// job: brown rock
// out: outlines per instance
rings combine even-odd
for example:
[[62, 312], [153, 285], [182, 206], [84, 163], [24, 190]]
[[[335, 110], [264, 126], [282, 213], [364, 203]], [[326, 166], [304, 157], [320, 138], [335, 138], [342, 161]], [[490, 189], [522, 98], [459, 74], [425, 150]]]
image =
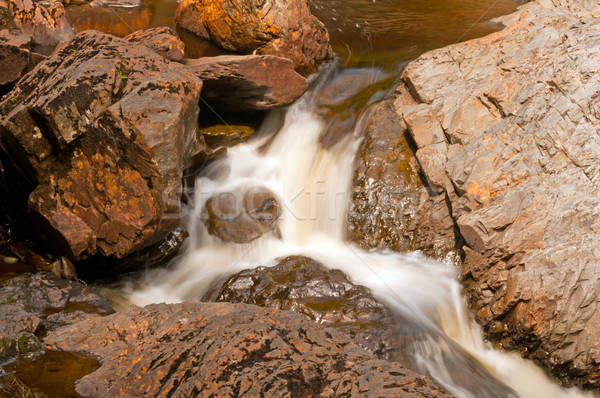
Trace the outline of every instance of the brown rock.
[[177, 305], [156, 304], [144, 308], [130, 307], [105, 319], [79, 323], [49, 334], [45, 341], [54, 349], [73, 351], [85, 351], [100, 358], [102, 366], [95, 372], [77, 382], [77, 392], [84, 396], [250, 396], [333, 397], [346, 396], [443, 397], [448, 396], [427, 377], [419, 376], [398, 364], [377, 359], [354, 343], [345, 335], [331, 329], [324, 328], [294, 313], [242, 304], [210, 303], [191, 302]]
[[323, 61], [331, 59], [333, 55], [329, 42], [329, 38], [326, 28], [317, 18], [312, 15], [305, 0], [291, 1], [287, 0], [272, 2], [264, 2], [256, 0], [229, 0], [225, 1], [205, 0], [182, 0], [176, 12], [176, 21], [180, 26], [229, 51], [245, 54], [273, 55], [291, 59], [297, 72], [304, 75], [314, 72]]
[[10, 83], [15, 83], [23, 76], [30, 71], [40, 62], [46, 58], [44, 56], [31, 51], [31, 37], [27, 35], [17, 34], [12, 34], [6, 29], [0, 31], [0, 65], [2, 65], [0, 72], [0, 85], [4, 85]]
[[0, 109], [5, 118], [0, 121], [0, 135], [2, 147], [25, 172], [38, 180], [39, 184], [29, 198], [29, 206], [45, 238], [60, 251], [73, 259], [80, 259], [99, 252], [106, 256], [122, 257], [162, 239], [177, 225], [179, 219], [182, 172], [191, 153], [196, 149], [194, 132], [198, 111], [198, 100], [202, 83], [184, 66], [167, 61], [146, 47], [94, 31], [88, 31], [79, 34], [59, 48], [54, 55], [36, 67], [12, 92], [12, 97], [0, 103]]
[[289, 105], [301, 96], [308, 87], [308, 81], [294, 71], [294, 65], [289, 59], [268, 55], [257, 55], [235, 56], [225, 55], [214, 57], [204, 57], [199, 59], [185, 60], [184, 64], [191, 68], [204, 83], [202, 97], [219, 108], [229, 111], [267, 110]]
[[222, 302], [245, 303], [297, 312], [325, 326], [334, 327], [352, 336], [355, 343], [375, 353], [378, 357], [398, 359], [404, 355], [402, 344], [402, 332], [398, 326], [399, 322], [385, 305], [373, 297], [372, 293], [366, 287], [353, 284], [342, 271], [329, 269], [312, 259], [300, 256], [291, 256], [281, 260], [275, 267], [260, 267], [243, 271], [231, 277], [224, 283], [215, 297], [206, 297], [207, 299]]
[[30, 0], [7, 0], [8, 9], [13, 17], [16, 26], [24, 33], [32, 36], [36, 43], [44, 45], [55, 45], [66, 40], [72, 36], [74, 32], [65, 10], [61, 2], [56, 1], [47, 6], [41, 4]]
[[203, 216], [203, 220], [210, 234], [217, 236], [224, 240], [239, 243], [248, 243], [258, 238], [267, 232], [274, 231], [278, 236], [279, 232], [276, 222], [281, 214], [281, 209], [276, 197], [272, 192], [265, 188], [260, 187], [240, 193], [227, 192], [216, 195], [207, 200]]
[[[576, 2], [559, 0], [529, 2], [520, 11], [505, 19], [508, 28], [484, 38], [447, 47], [427, 53], [408, 65], [402, 76], [411, 93], [433, 113], [448, 138], [447, 161], [440, 155], [435, 167], [421, 169], [429, 182], [443, 188], [452, 208], [452, 214], [465, 243], [464, 280], [478, 318], [491, 339], [538, 361], [566, 383], [597, 389], [600, 385], [600, 274], [598, 270], [600, 227], [600, 199], [598, 195], [600, 176], [600, 142], [597, 135], [600, 130], [600, 82], [596, 68], [600, 61], [598, 39], [600, 3], [593, 1]], [[438, 150], [435, 143], [419, 149]], [[439, 166], [440, 162], [444, 169], [443, 184]]]
[[165, 58], [172, 61], [181, 61], [184, 57], [185, 44], [179, 39], [171, 28], [167, 27], [158, 27], [154, 28], [150, 28], [134, 32], [124, 38], [126, 40], [133, 42], [138, 42], [146, 46]]

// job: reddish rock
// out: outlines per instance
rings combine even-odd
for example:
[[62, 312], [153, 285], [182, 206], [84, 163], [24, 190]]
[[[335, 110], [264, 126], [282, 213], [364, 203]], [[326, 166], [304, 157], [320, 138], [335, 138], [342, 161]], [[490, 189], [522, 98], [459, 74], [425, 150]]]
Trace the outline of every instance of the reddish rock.
[[209, 233], [227, 241], [239, 243], [247, 243], [257, 239], [267, 232], [271, 231], [280, 234], [276, 222], [281, 214], [281, 208], [275, 195], [267, 189], [262, 187], [248, 190], [242, 193], [227, 192], [218, 194], [208, 199], [202, 216]]
[[61, 2], [53, 2], [47, 6], [31, 0], [7, 0], [6, 3], [17, 27], [23, 32], [33, 37], [34, 41], [39, 44], [46, 45], [55, 45], [66, 40], [72, 36], [74, 32], [65, 10]]
[[30, 71], [40, 62], [46, 58], [44, 56], [31, 51], [31, 37], [27, 35], [17, 34], [11, 34], [7, 29], [0, 31], [0, 64], [2, 67], [0, 70], [0, 85], [4, 85], [10, 83], [15, 83], [23, 76]]
[[329, 37], [325, 26], [311, 14], [306, 0], [284, 0], [272, 2], [265, 2], [257, 0], [228, 0], [224, 1], [208, 0], [182, 0], [176, 12], [176, 21], [180, 26], [229, 51], [247, 54], [274, 55], [291, 59], [295, 66], [296, 71], [304, 75], [314, 72], [323, 61], [331, 59], [333, 55], [329, 42]]
[[203, 88], [202, 97], [219, 108], [229, 111], [266, 110], [290, 105], [308, 89], [308, 81], [294, 71], [294, 65], [289, 59], [268, 55], [231, 56], [225, 55], [216, 57], [206, 57], [190, 60], [185, 60], [184, 64], [191, 68], [203, 82]]
[[0, 121], [1, 146], [20, 167], [22, 171], [38, 180], [39, 184], [29, 198], [29, 206], [43, 236], [59, 251], [74, 259], [81, 259], [99, 252], [106, 256], [121, 257], [163, 239], [178, 223], [180, 207], [181, 177], [188, 158], [195, 149], [195, 129], [201, 83], [190, 70], [176, 63], [170, 63], [146, 47], [94, 31], [87, 31], [77, 35], [21, 80], [8, 98], [0, 104], [0, 113], [7, 116]]
[[416, 154], [427, 182], [436, 190], [443, 190], [464, 244], [463, 278], [474, 309], [489, 338], [538, 361], [566, 384], [576, 384], [596, 390], [600, 387], [600, 284], [598, 241], [600, 237], [600, 141], [597, 136], [600, 129], [600, 81], [596, 66], [600, 64], [599, 28], [600, 3], [593, 1], [531, 1], [516, 13], [503, 19], [507, 26], [504, 30], [480, 39], [454, 45], [427, 53], [407, 66], [402, 77], [415, 99], [422, 103], [418, 108], [400, 109], [406, 121], [422, 118], [425, 109], [430, 123], [422, 137], [439, 137], [440, 125], [444, 132], [444, 141], [425, 139]]
[[219, 396], [362, 397], [366, 396], [407, 397], [448, 397], [445, 393], [427, 377], [420, 376], [399, 364], [378, 359], [352, 342], [349, 337], [335, 330], [322, 327], [298, 314], [243, 304], [189, 302], [175, 305], [157, 304], [143, 308], [131, 307], [103, 319], [95, 319], [65, 327], [48, 335], [45, 341], [53, 350], [85, 351], [99, 358], [102, 365], [98, 370], [82, 378], [76, 385], [77, 393], [87, 397], [114, 396]]
[[181, 61], [184, 57], [185, 44], [179, 39], [171, 28], [167, 27], [157, 27], [137, 31], [125, 37], [124, 39], [133, 42], [138, 42], [146, 46], [165, 58], [174, 61]]

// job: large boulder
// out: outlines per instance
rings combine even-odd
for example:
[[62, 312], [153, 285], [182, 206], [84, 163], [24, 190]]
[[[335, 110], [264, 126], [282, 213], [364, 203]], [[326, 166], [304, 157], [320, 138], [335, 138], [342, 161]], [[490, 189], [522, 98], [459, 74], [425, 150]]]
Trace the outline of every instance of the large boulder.
[[32, 36], [37, 44], [48, 45], [55, 45], [70, 38], [74, 33], [74, 31], [69, 20], [62, 2], [54, 1], [47, 5], [31, 0], [6, 0], [6, 5], [12, 16], [17, 27], [24, 33]]
[[[8, 29], [0, 30], [0, 65], [2, 65], [0, 72], [0, 86], [8, 85], [12, 86], [12, 83], [16, 83], [19, 79], [32, 70], [38, 63], [42, 61], [45, 57], [32, 51], [32, 40], [31, 36], [20, 34], [13, 34]], [[0, 96], [5, 93], [0, 92]]]
[[415, 104], [406, 91], [398, 92], [396, 99], [383, 101], [372, 107], [365, 127], [364, 136], [356, 156], [351, 199], [348, 215], [347, 232], [348, 238], [359, 246], [366, 249], [385, 248], [400, 252], [419, 250], [428, 255], [440, 259], [458, 260], [458, 256], [455, 247], [454, 225], [444, 195], [432, 195], [423, 187], [416, 162], [407, 139], [407, 127], [401, 116], [396, 114], [396, 109]]
[[184, 65], [169, 62], [146, 47], [95, 31], [85, 31], [73, 37], [23, 79], [0, 105], [0, 144], [25, 174], [40, 182], [29, 197], [29, 208], [43, 236], [59, 251], [76, 260], [98, 253], [108, 256], [121, 257], [161, 240], [178, 224], [180, 211], [181, 177], [189, 156], [196, 150], [195, 130], [198, 113], [198, 103], [202, 82]]
[[227, 111], [267, 110], [290, 105], [304, 93], [308, 87], [308, 81], [303, 77], [295, 72], [293, 63], [289, 59], [268, 55], [248, 55], [244, 56], [225, 55], [214, 57], [207, 57], [185, 60], [184, 64], [191, 68], [204, 83], [202, 97], [212, 105]]
[[327, 268], [315, 260], [300, 256], [291, 256], [283, 259], [275, 266], [244, 270], [225, 281], [215, 297], [206, 297], [211, 300], [223, 302], [246, 303], [292, 311], [302, 314], [323, 325], [336, 328], [352, 336], [355, 343], [373, 352], [380, 357], [398, 359], [403, 353], [401, 332], [398, 321], [387, 307], [373, 296], [369, 289], [352, 283], [342, 271]]
[[226, 50], [246, 54], [274, 55], [291, 59], [295, 66], [296, 71], [304, 75], [314, 72], [323, 61], [331, 59], [333, 54], [330, 46], [328, 33], [324, 25], [311, 13], [306, 0], [279, 0], [268, 2], [257, 0], [182, 0], [176, 12], [176, 21], [179, 25]]
[[171, 28], [167, 27], [156, 27], [136, 31], [126, 36], [124, 39], [133, 42], [138, 42], [143, 44], [168, 60], [177, 61], [181, 61], [184, 57], [185, 44], [179, 39]]
[[417, 158], [431, 189], [446, 195], [465, 245], [463, 277], [477, 315], [489, 337], [507, 348], [520, 350], [524, 356], [534, 358], [568, 384], [577, 384], [596, 389], [600, 387], [600, 252], [597, 245], [600, 238], [600, 139], [600, 75], [597, 68], [600, 62], [600, 4], [596, 1], [539, 0], [526, 5], [518, 12], [504, 19], [508, 28], [484, 38], [429, 52], [407, 66], [401, 77], [420, 105], [400, 109], [418, 147]]
[[116, 396], [225, 396], [360, 397], [390, 396], [401, 397], [447, 397], [445, 393], [428, 378], [416, 374], [399, 364], [380, 360], [353, 343], [349, 337], [335, 330], [322, 327], [298, 314], [243, 304], [189, 302], [175, 305], [155, 304], [142, 308], [131, 307], [103, 319], [92, 320], [65, 327], [48, 335], [45, 342], [54, 350], [84, 351], [99, 358], [102, 365], [98, 370], [83, 378], [76, 385], [77, 393], [87, 397]]

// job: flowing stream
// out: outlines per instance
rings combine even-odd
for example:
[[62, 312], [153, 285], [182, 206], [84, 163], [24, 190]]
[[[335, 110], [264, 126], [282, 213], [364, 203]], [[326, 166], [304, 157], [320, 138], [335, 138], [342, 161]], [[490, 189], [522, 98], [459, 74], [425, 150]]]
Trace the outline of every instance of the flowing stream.
[[[370, 104], [383, 97], [393, 84], [403, 63], [428, 50], [491, 32], [496, 28], [484, 23], [485, 19], [510, 12], [517, 4], [512, 0], [424, 0], [417, 2], [393, 0], [313, 0], [312, 11], [328, 26], [338, 61], [321, 72], [302, 99], [285, 111], [273, 111], [251, 140], [228, 149], [228, 156], [213, 162], [197, 176], [193, 198], [186, 218], [190, 235], [184, 252], [166, 268], [146, 272], [119, 286], [123, 303], [145, 304], [200, 299], [226, 277], [245, 269], [276, 264], [279, 257], [305, 254], [328, 267], [343, 270], [355, 283], [367, 286], [405, 322], [412, 338], [409, 351], [418, 370], [431, 375], [450, 392], [461, 397], [568, 397], [583, 396], [582, 392], [562, 388], [531, 362], [523, 359], [517, 354], [497, 350], [484, 340], [480, 329], [467, 311], [454, 264], [439, 263], [415, 253], [366, 252], [345, 241], [345, 226], [354, 159]], [[201, 217], [204, 204], [213, 195], [243, 192], [255, 187], [266, 187], [277, 195], [283, 211], [279, 223], [280, 235], [269, 233], [248, 244], [230, 243], [209, 235]], [[91, 14], [85, 7], [71, 7], [68, 11], [77, 29], [94, 28], [120, 35], [128, 34], [133, 29], [172, 23], [175, 0], [150, 0], [137, 9], [98, 10]], [[320, 96], [332, 86], [332, 79], [344, 73], [366, 74], [371, 77], [370, 90], [354, 92], [344, 104], [353, 108], [354, 117], [348, 125], [346, 134], [335, 139], [333, 145], [322, 146], [321, 139], [329, 123], [318, 104]], [[207, 45], [193, 46], [186, 42], [188, 57], [219, 53]], [[346, 87], [341, 86], [332, 95], [343, 96]], [[104, 18], [93, 17], [104, 11]]]

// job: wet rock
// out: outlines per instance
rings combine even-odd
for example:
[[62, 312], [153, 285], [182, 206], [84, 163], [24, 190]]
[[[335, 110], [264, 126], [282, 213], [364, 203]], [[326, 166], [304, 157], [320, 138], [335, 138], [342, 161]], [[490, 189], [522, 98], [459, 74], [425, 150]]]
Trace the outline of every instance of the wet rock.
[[267, 110], [290, 105], [304, 93], [308, 87], [308, 81], [294, 71], [294, 65], [289, 59], [268, 55], [252, 55], [240, 56], [225, 55], [216, 57], [206, 57], [190, 60], [185, 60], [184, 64], [191, 68], [203, 82], [202, 98], [206, 100], [215, 107], [230, 111]]
[[96, 319], [63, 328], [48, 335], [45, 342], [55, 349], [70, 351], [85, 351], [100, 358], [102, 366], [95, 372], [81, 379], [76, 386], [77, 392], [84, 396], [145, 396], [150, 394], [158, 396], [288, 396], [297, 397], [320, 396], [324, 397], [355, 396], [443, 397], [448, 396], [427, 377], [419, 376], [398, 364], [377, 359], [353, 343], [349, 337], [335, 330], [324, 328], [297, 314], [242, 304], [189, 302], [175, 305], [157, 304], [142, 308], [131, 307], [103, 319]]
[[275, 194], [265, 188], [261, 187], [248, 190], [244, 193], [234, 192], [229, 192], [218, 194], [208, 199], [203, 216], [203, 221], [207, 228], [209, 233], [224, 240], [239, 243], [248, 243], [260, 237], [271, 230], [278, 236], [279, 232], [276, 221], [281, 214], [281, 209]]
[[[416, 109], [399, 110], [407, 121], [427, 113], [431, 125], [425, 133], [437, 139], [423, 141], [419, 151], [427, 149], [436, 153], [428, 161], [436, 167], [421, 167], [435, 190], [443, 189], [452, 208], [452, 214], [465, 244], [464, 280], [478, 318], [490, 338], [537, 360], [567, 384], [576, 384], [597, 389], [600, 385], [600, 310], [600, 276], [598, 272], [600, 217], [599, 181], [600, 79], [597, 69], [600, 59], [600, 3], [593, 1], [572, 2], [539, 0], [526, 5], [519, 11], [503, 20], [509, 25], [502, 31], [480, 39], [429, 52], [407, 66], [401, 77], [421, 105]], [[444, 132], [444, 142], [438, 142], [440, 125]]]
[[212, 148], [226, 147], [235, 145], [246, 140], [254, 134], [255, 127], [247, 125], [218, 124], [200, 128], [197, 133], [202, 134], [207, 145]]
[[456, 258], [454, 226], [443, 196], [438, 198], [429, 194], [422, 184], [418, 172], [418, 167], [406, 137], [407, 127], [403, 120], [395, 111], [396, 107], [415, 104], [405, 94], [394, 100], [386, 100], [374, 106], [369, 117], [365, 130], [365, 136], [359, 148], [355, 162], [355, 172], [352, 184], [352, 199], [349, 211], [347, 229], [349, 239], [365, 249], [376, 248], [387, 248], [400, 252], [419, 250], [438, 259]]
[[137, 31], [125, 37], [124, 39], [133, 42], [138, 42], [146, 46], [165, 58], [174, 61], [181, 61], [184, 57], [184, 51], [185, 45], [176, 35], [172, 29], [167, 27], [157, 27]]
[[42, 45], [55, 45], [66, 40], [72, 36], [74, 32], [63, 5], [58, 1], [53, 1], [47, 6], [31, 0], [6, 0], [7, 7], [11, 14], [17, 27], [24, 33], [32, 36], [35, 42]]
[[81, 259], [98, 253], [119, 258], [163, 239], [179, 222], [182, 173], [191, 154], [197, 149], [195, 132], [201, 83], [189, 69], [177, 63], [170, 63], [146, 47], [94, 31], [86, 31], [75, 36], [18, 83], [10, 98], [0, 103], [0, 113], [6, 115], [0, 122], [1, 145], [23, 172], [40, 182], [29, 197], [29, 208], [42, 236], [56, 250], [72, 259]]
[[329, 269], [318, 262], [309, 258], [300, 256], [291, 256], [281, 260], [275, 267], [260, 267], [243, 271], [229, 278], [222, 286], [215, 297], [206, 297], [214, 301], [253, 304], [263, 307], [271, 307], [283, 310], [290, 310], [304, 315], [325, 326], [333, 327], [353, 337], [353, 342], [375, 353], [378, 357], [390, 359], [400, 357], [401, 329], [396, 326], [398, 322], [387, 307], [373, 296], [369, 289], [352, 283], [342, 271]]
[[265, 2], [256, 0], [229, 0], [225, 1], [205, 0], [183, 0], [178, 7], [175, 18], [178, 25], [219, 46], [226, 50], [246, 54], [273, 55], [291, 59], [297, 72], [304, 75], [314, 72], [323, 61], [331, 59], [333, 55], [329, 42], [329, 36], [324, 25], [312, 14], [305, 0]]
[[62, 280], [52, 274], [43, 272], [32, 275], [24, 275], [9, 279], [0, 281], [0, 305], [2, 309], [2, 322], [0, 322], [0, 364], [4, 363], [19, 356], [35, 356], [45, 352], [45, 348], [42, 342], [42, 338], [45, 333], [58, 327], [84, 319], [90, 319], [112, 313], [113, 311], [108, 302], [89, 288], [79, 283]]
[[17, 34], [12, 34], [6, 29], [0, 31], [0, 63], [3, 67], [0, 71], [0, 87], [12, 83], [16, 83], [20, 78], [33, 69], [33, 67], [43, 60], [44, 56], [36, 53], [31, 50], [31, 37], [27, 35]]
[[121, 7], [128, 8], [137, 7], [141, 5], [141, 0], [93, 0], [90, 4], [91, 7]]

